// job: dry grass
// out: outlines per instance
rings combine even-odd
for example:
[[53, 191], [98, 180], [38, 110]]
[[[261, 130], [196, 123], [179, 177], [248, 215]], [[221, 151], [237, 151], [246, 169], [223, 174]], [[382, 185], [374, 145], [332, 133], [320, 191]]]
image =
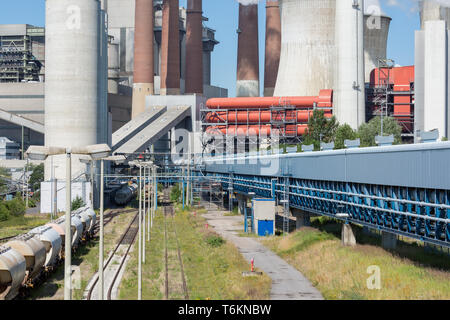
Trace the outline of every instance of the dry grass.
[[[321, 292], [326, 299], [399, 299], [403, 300], [418, 299], [450, 299], [450, 272], [431, 267], [427, 267], [403, 257], [396, 253], [392, 253], [374, 245], [358, 245], [354, 247], [345, 247], [341, 245], [340, 239], [329, 233], [310, 228], [305, 228], [286, 237], [277, 237], [265, 240], [263, 243], [303, 273]], [[379, 266], [381, 273], [381, 290], [368, 290], [367, 285], [367, 280], [371, 274], [367, 273], [367, 268], [374, 265]], [[424, 248], [417, 248], [418, 251]]]
[[25, 233], [36, 227], [46, 224], [50, 221], [49, 215], [45, 214], [28, 214], [21, 216], [12, 216], [6, 221], [0, 221], [0, 238], [10, 237]]
[[[270, 299], [271, 280], [266, 274], [258, 278], [242, 277], [242, 272], [250, 269], [249, 265], [236, 248], [230, 243], [226, 242], [222, 244], [216, 240], [211, 241], [211, 236], [215, 237], [219, 236], [209, 229], [205, 230], [205, 221], [200, 215], [201, 210], [195, 210], [198, 214], [194, 217], [191, 211], [183, 211], [178, 208], [175, 218], [175, 222], [180, 244], [189, 295], [191, 300], [225, 300], [238, 299], [247, 300]], [[150, 245], [146, 247], [147, 253], [147, 261], [143, 269], [143, 299], [164, 299], [164, 293], [164, 232], [163, 226], [164, 220], [160, 211], [151, 234], [152, 238]], [[136, 299], [137, 295], [136, 266], [136, 253], [134, 253], [130, 262], [120, 288], [120, 298], [128, 300]]]

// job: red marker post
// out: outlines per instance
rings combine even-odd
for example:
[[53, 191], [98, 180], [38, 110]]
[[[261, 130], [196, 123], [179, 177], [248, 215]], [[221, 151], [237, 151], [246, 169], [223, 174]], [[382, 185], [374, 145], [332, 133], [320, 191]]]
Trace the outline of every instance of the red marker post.
[[254, 258], [252, 258], [251, 261], [251, 272], [254, 272]]

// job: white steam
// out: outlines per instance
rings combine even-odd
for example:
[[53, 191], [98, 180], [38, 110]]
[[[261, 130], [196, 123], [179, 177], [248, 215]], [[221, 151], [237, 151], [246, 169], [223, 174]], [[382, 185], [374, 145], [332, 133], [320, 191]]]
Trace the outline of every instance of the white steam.
[[237, 0], [240, 4], [244, 5], [244, 6], [257, 4], [260, 1], [258, 0]]

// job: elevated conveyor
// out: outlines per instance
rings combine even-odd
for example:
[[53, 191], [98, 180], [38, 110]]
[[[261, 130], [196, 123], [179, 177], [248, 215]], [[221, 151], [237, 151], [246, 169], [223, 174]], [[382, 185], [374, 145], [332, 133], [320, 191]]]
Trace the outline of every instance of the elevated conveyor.
[[450, 141], [433, 143], [365, 148], [278, 155], [258, 156], [213, 157], [204, 159], [204, 165], [198, 173], [220, 182], [225, 191], [259, 197], [276, 199], [279, 203], [286, 200], [289, 207], [330, 217], [435, 244], [450, 247], [450, 166], [448, 165], [450, 157]]
[[135, 135], [149, 125], [165, 112], [166, 112], [167, 108], [162, 106], [158, 106], [156, 107], [152, 107], [143, 112], [113, 133], [112, 137], [112, 141], [113, 151], [120, 147]]
[[40, 133], [44, 134], [45, 132], [44, 126], [43, 124], [23, 117], [13, 114], [2, 109], [0, 109], [0, 119], [12, 123], [16, 125], [25, 127], [37, 132]]
[[119, 144], [117, 148], [113, 141], [113, 152], [116, 154], [126, 154], [144, 151], [147, 146], [153, 144], [170, 131], [174, 127], [186, 118], [191, 115], [191, 106], [178, 106], [168, 108], [165, 112], [161, 114], [151, 122], [141, 128], [138, 132], [133, 135], [128, 135], [126, 139], [123, 139], [124, 143]]

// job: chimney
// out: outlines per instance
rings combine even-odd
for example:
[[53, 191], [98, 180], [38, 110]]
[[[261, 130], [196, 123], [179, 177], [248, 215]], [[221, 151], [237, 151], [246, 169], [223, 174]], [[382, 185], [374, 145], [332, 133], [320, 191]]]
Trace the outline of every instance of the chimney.
[[254, 4], [246, 5], [239, 4], [239, 18], [238, 41], [237, 83], [237, 89], [236, 93], [237, 97], [259, 97], [259, 63], [258, 40], [258, 3]]
[[202, 0], [187, 0], [186, 23], [186, 62], [185, 85], [185, 93], [192, 93], [203, 94], [203, 49], [202, 34], [203, 30], [202, 23]]
[[154, 20], [153, 0], [136, 0], [135, 13], [135, 37], [134, 60], [134, 72], [132, 106], [132, 118], [134, 118], [145, 110], [145, 96], [154, 94]]
[[264, 96], [269, 97], [273, 96], [278, 72], [281, 50], [281, 23], [280, 14], [279, 1], [266, 1], [266, 28], [265, 51], [265, 60], [264, 83]]
[[179, 0], [163, 0], [163, 7], [162, 35], [161, 46], [161, 82], [160, 95], [180, 95], [180, 54], [179, 31]]

